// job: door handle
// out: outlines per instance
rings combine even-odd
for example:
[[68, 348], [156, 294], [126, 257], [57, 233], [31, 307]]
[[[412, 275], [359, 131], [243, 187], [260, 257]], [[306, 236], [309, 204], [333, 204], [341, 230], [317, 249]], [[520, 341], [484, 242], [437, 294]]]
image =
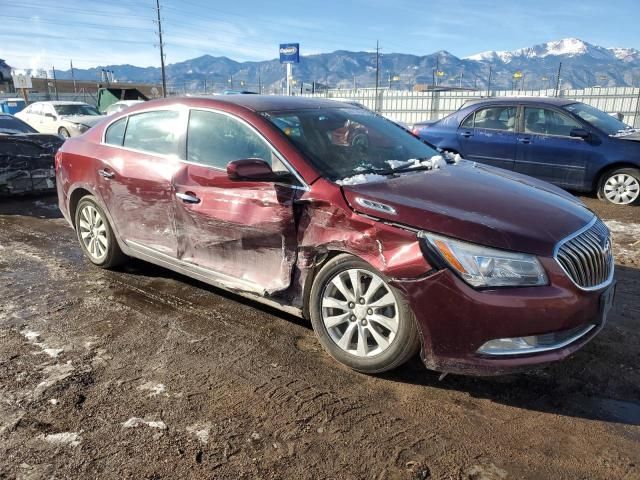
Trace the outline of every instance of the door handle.
[[194, 204], [199, 204], [201, 200], [194, 194], [190, 192], [185, 193], [181, 193], [177, 192], [175, 195], [185, 203]]
[[113, 178], [115, 175], [116, 174], [112, 172], [105, 169], [100, 169], [102, 170], [98, 170], [98, 174], [104, 178], [109, 179]]
[[522, 144], [530, 144], [531, 142], [531, 138], [529, 137], [520, 137], [522, 138], [518, 138], [518, 142]]
[[473, 133], [469, 131], [464, 131], [466, 132], [462, 132], [461, 135], [462, 136], [466, 138], [472, 137], [473, 135]]

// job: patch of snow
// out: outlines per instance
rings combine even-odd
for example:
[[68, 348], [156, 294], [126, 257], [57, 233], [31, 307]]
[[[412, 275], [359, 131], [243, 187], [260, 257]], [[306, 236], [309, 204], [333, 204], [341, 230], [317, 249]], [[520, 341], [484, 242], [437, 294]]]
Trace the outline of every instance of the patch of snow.
[[57, 399], [53, 398], [52, 397], [49, 401], [49, 403], [53, 405], [56, 405], [60, 402]]
[[361, 184], [378, 182], [386, 180], [387, 178], [386, 176], [375, 174], [358, 174], [351, 177], [349, 177], [336, 181], [337, 184], [342, 186], [349, 185], [356, 185]]
[[636, 223], [627, 223], [613, 220], [609, 220], [604, 222], [613, 234], [621, 234], [628, 235], [637, 239], [640, 240], [640, 224]]
[[199, 442], [203, 444], [207, 444], [209, 439], [210, 427], [211, 429], [209, 422], [204, 424], [197, 424], [190, 426], [186, 428], [187, 432], [193, 435], [197, 438]]
[[445, 168], [447, 164], [445, 160], [441, 155], [438, 155], [426, 160], [412, 159], [405, 161], [389, 160], [385, 162], [393, 169], [406, 168], [414, 168], [423, 167], [430, 168], [434, 169]]
[[79, 433], [75, 432], [63, 432], [55, 434], [43, 434], [38, 437], [49, 443], [57, 445], [66, 445], [74, 447], [78, 446], [81, 442], [82, 439]]
[[57, 356], [61, 354], [64, 350], [64, 349], [47, 348], [43, 348], [42, 352], [51, 357], [52, 358], [57, 358]]
[[167, 428], [166, 424], [162, 421], [148, 421], [138, 417], [132, 417], [122, 424], [123, 428], [136, 428], [145, 425], [151, 428], [155, 428], [163, 430], [166, 430]]
[[34, 397], [37, 398], [44, 393], [47, 389], [70, 376], [73, 372], [74, 368], [70, 360], [65, 364], [61, 364], [51, 365], [44, 368], [43, 372], [47, 377], [37, 385], [33, 393]]
[[137, 387], [137, 389], [141, 391], [145, 391], [145, 390], [150, 392], [148, 396], [156, 396], [165, 392], [166, 391], [166, 387], [164, 384], [151, 382], [148, 382], [144, 384]]
[[40, 337], [40, 333], [26, 329], [19, 332], [30, 342], [42, 350], [38, 353], [43, 353], [53, 358], [57, 358], [65, 349], [59, 348], [51, 348], [43, 342], [37, 341]]
[[27, 340], [31, 341], [35, 341], [40, 335], [40, 333], [38, 332], [27, 330], [23, 330], [20, 332]]

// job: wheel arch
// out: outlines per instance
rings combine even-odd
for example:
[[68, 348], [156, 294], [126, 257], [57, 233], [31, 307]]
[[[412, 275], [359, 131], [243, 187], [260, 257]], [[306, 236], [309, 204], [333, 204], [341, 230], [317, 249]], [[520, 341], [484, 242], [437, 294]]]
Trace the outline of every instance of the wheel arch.
[[638, 170], [640, 171], [640, 166], [636, 163], [629, 161], [618, 161], [602, 166], [597, 172], [592, 183], [592, 191], [596, 192], [600, 189], [601, 183], [603, 180], [605, 175], [612, 171], [624, 168], [628, 168]]

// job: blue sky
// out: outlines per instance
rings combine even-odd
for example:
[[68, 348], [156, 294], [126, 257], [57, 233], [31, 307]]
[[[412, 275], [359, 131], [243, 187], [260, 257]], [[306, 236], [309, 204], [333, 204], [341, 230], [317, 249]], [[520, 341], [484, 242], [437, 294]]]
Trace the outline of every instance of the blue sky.
[[[591, 43], [607, 47], [640, 47], [638, 20], [640, 16], [640, 0], [541, 0], [537, 1], [477, 0], [322, 0], [274, 1], [246, 0], [238, 2], [195, 0], [161, 0], [167, 63], [173, 63], [205, 54], [230, 57], [236, 60], [262, 60], [276, 58], [279, 42], [300, 42], [302, 55], [342, 49], [372, 51], [378, 39], [384, 52], [401, 52], [421, 55], [444, 49], [461, 57], [487, 50], [509, 50], [568, 37], [576, 37]], [[0, 0], [0, 14], [3, 24], [0, 34], [0, 57], [16, 68], [52, 68], [67, 69], [71, 58], [77, 67], [127, 63], [142, 66], [156, 66], [160, 63], [155, 30], [155, 0], [67, 0], [60, 2], [37, 0]]]

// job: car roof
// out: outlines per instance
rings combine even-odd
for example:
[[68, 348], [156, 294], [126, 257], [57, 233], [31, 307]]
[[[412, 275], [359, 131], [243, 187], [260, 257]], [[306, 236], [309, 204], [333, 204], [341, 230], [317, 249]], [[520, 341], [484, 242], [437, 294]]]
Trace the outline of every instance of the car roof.
[[208, 103], [213, 106], [223, 104], [236, 105], [256, 112], [277, 111], [312, 109], [333, 108], [357, 108], [345, 103], [340, 103], [329, 99], [319, 98], [290, 96], [268, 95], [250, 95], [236, 94], [238, 95], [209, 96], [173, 97], [145, 102], [145, 108], [150, 108], [167, 104], [181, 103], [187, 105], [204, 105]]
[[490, 97], [479, 99], [470, 100], [464, 103], [463, 108], [474, 105], [485, 104], [517, 103], [520, 104], [538, 104], [542, 103], [559, 107], [571, 104], [577, 102], [574, 100], [564, 99], [564, 98], [540, 96], [533, 97], [517, 96], [512, 96], [510, 97]]
[[57, 100], [59, 101], [39, 101], [32, 103], [35, 104], [42, 104], [61, 105], [90, 105], [86, 103], [78, 101], [63, 101]]

